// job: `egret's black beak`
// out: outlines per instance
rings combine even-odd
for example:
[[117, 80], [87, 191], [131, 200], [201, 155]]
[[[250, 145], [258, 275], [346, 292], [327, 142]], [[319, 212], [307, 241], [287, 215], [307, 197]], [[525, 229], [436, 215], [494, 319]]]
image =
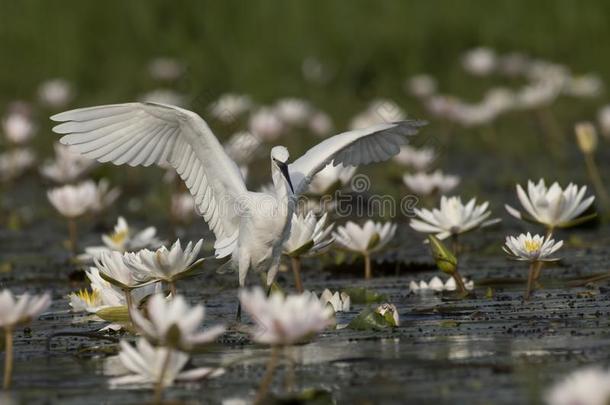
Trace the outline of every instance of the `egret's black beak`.
[[282, 162], [274, 159], [274, 160], [278, 166], [278, 167], [283, 175], [287, 181], [292, 192], [293, 193], [294, 193], [294, 189], [291, 181], [287, 163]]

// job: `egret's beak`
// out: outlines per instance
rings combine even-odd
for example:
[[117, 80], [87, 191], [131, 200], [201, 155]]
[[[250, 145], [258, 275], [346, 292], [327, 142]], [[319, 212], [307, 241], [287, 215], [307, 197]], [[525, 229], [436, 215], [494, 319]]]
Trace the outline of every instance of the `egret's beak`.
[[290, 177], [288, 166], [286, 163], [275, 160], [276, 163], [281, 172], [287, 181], [292, 192], [294, 195], [294, 190]]

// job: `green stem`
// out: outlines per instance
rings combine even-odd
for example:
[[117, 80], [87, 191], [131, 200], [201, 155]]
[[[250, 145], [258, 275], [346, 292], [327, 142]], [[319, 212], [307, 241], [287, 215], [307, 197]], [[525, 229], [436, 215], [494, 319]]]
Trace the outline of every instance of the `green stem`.
[[171, 348], [166, 348], [167, 352], [163, 364], [157, 383], [155, 384], [154, 397], [154, 404], [158, 405], [162, 403], [163, 399], [164, 381], [165, 375], [170, 361], [171, 355]]
[[457, 287], [460, 292], [460, 293], [465, 295], [469, 293], [468, 292], [461, 276], [457, 270], [455, 270], [452, 274], [452, 276], [456, 282]]
[[256, 405], [261, 404], [266, 397], [273, 379], [274, 373], [277, 366], [281, 350], [281, 346], [273, 346], [272, 349], [271, 356], [267, 365], [266, 371], [261, 381], [257, 394], [253, 403]]
[[603, 205], [606, 211], [609, 207], [610, 198], [602, 180], [596, 163], [592, 153], [585, 153], [584, 156], [588, 174], [593, 185]]
[[10, 389], [12, 379], [13, 361], [13, 331], [11, 326], [7, 326], [4, 328], [5, 332], [5, 356], [4, 373], [3, 386], [4, 390]]
[[372, 278], [372, 270], [370, 254], [369, 253], [365, 253], [364, 255], [365, 269], [365, 279], [367, 279], [367, 280]]
[[290, 257], [291, 263], [291, 265], [295, 281], [295, 288], [298, 293], [302, 293], [304, 291], [302, 282], [300, 268], [301, 270], [301, 264], [300, 257], [296, 256], [292, 256]]
[[128, 313], [128, 315], [131, 322], [131, 312], [133, 308], [133, 300], [130, 289], [126, 288], [124, 288], [123, 291], [125, 297]]
[[536, 270], [539, 262], [535, 261], [530, 264], [530, 265], [527, 284], [526, 291], [524, 295], [524, 300], [526, 301], [530, 299], [531, 294], [533, 286], [535, 279]]
[[169, 285], [171, 295], [172, 293], [172, 298], [175, 298], [177, 294], [176, 284], [173, 280], [168, 283]]
[[459, 234], [452, 234], [451, 237], [452, 252], [456, 258], [458, 257], [460, 248], [459, 239]]

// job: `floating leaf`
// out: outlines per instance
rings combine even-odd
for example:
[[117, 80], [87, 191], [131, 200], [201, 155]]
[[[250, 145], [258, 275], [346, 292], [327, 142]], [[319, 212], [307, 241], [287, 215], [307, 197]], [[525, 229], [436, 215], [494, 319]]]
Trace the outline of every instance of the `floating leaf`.
[[358, 330], [382, 330], [394, 327], [393, 321], [389, 321], [372, 307], [367, 307], [360, 312], [348, 325], [347, 328]]

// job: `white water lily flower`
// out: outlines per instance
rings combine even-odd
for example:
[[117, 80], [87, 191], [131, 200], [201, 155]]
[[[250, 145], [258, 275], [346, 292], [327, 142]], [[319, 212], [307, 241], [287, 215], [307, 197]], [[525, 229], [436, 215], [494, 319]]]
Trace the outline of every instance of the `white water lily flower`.
[[430, 75], [426, 74], [420, 74], [410, 77], [405, 86], [407, 91], [414, 96], [420, 98], [426, 98], [431, 96], [435, 94], [437, 90], [438, 85], [436, 79]]
[[358, 167], [350, 166], [343, 166], [342, 164], [334, 165], [331, 163], [315, 175], [314, 176], [308, 188], [307, 193], [310, 194], [320, 196], [332, 193], [349, 183], [356, 171]]
[[440, 208], [434, 208], [433, 210], [423, 209], [414, 209], [415, 213], [420, 219], [412, 219], [409, 224], [413, 229], [419, 232], [435, 234], [438, 239], [444, 239], [451, 235], [458, 235], [476, 229], [492, 225], [500, 221], [500, 219], [495, 219], [487, 220], [491, 213], [488, 209], [488, 201], [476, 206], [476, 199], [472, 198], [468, 203], [464, 205], [460, 197], [451, 197], [441, 196]]
[[284, 122], [290, 125], [296, 125], [300, 126], [305, 124], [309, 119], [313, 111], [312, 107], [307, 101], [294, 98], [280, 99], [275, 105], [274, 109], [279, 118]]
[[319, 298], [323, 305], [329, 305], [333, 307], [334, 312], [346, 312], [350, 310], [351, 302], [351, 298], [347, 293], [343, 292], [336, 291], [333, 294], [329, 289], [325, 289], [322, 293]]
[[98, 194], [96, 186], [93, 181], [89, 180], [75, 185], [67, 185], [49, 190], [47, 194], [49, 200], [57, 211], [63, 216], [69, 218], [76, 218], [84, 214], [91, 209], [91, 207], [97, 203], [98, 199]]
[[172, 89], [164, 88], [159, 88], [146, 93], [140, 97], [139, 96], [139, 101], [144, 102], [148, 102], [164, 104], [172, 105], [182, 107], [187, 107], [187, 101], [186, 96]]
[[65, 106], [74, 98], [74, 93], [71, 85], [67, 80], [60, 78], [52, 79], [43, 82], [38, 89], [38, 100], [44, 105], [53, 108], [60, 108]]
[[598, 110], [597, 119], [602, 133], [606, 138], [610, 138], [610, 105], [605, 105]]
[[418, 149], [408, 145], [402, 145], [400, 151], [397, 155], [393, 157], [393, 160], [402, 165], [410, 167], [418, 171], [426, 170], [434, 161], [437, 157], [433, 148], [422, 148]]
[[132, 374], [110, 379], [109, 383], [112, 388], [122, 385], [156, 385], [163, 376], [161, 383], [163, 387], [171, 386], [176, 381], [187, 381], [220, 376], [225, 370], [213, 368], [199, 368], [183, 371], [189, 359], [188, 354], [163, 347], [154, 347], [143, 338], [137, 340], [135, 348], [125, 340], [120, 341], [121, 350], [119, 357], [122, 363]]
[[376, 308], [376, 312], [380, 314], [383, 317], [389, 320], [391, 319], [392, 326], [399, 326], [400, 322], [399, 321], [399, 316], [397, 308], [394, 304], [386, 303], [380, 305]]
[[128, 257], [129, 253], [121, 253], [117, 251], [112, 251], [108, 252], [102, 252], [98, 257], [94, 258], [94, 262], [102, 278], [107, 281], [117, 286], [122, 289], [130, 290], [141, 286], [147, 283], [151, 280], [150, 275], [136, 270], [127, 265]]
[[171, 202], [170, 209], [172, 218], [182, 223], [189, 223], [193, 218], [197, 216], [195, 200], [192, 195], [188, 192], [183, 192], [178, 194], [173, 194], [171, 197]]
[[178, 79], [181, 76], [185, 69], [184, 65], [179, 61], [175, 59], [167, 57], [158, 57], [150, 61], [148, 65], [148, 71], [151, 77], [152, 78], [158, 80], [167, 80], [169, 81]]
[[282, 133], [284, 129], [284, 124], [283, 122], [274, 110], [268, 107], [264, 107], [259, 109], [251, 115], [249, 122], [249, 130], [256, 136], [257, 136], [263, 140], [269, 142], [276, 140]]
[[521, 234], [517, 237], [507, 236], [504, 248], [503, 249], [511, 258], [522, 261], [555, 261], [560, 259], [551, 257], [553, 254], [563, 246], [563, 241], [554, 242], [556, 240], [538, 235], [532, 236], [529, 232], [526, 234]]
[[404, 110], [393, 101], [386, 99], [376, 99], [371, 102], [365, 110], [354, 117], [350, 123], [350, 130], [361, 129], [381, 123], [390, 123], [404, 120], [406, 117]]
[[123, 257], [125, 264], [131, 268], [133, 272], [137, 274], [136, 278], [143, 279], [153, 279], [171, 283], [183, 273], [188, 271], [204, 259], [196, 260], [203, 243], [203, 239], [201, 239], [194, 245], [189, 241], [183, 250], [179, 239], [168, 249], [164, 245], [155, 251], [144, 249], [134, 253], [125, 253]]
[[562, 88], [563, 93], [574, 97], [589, 98], [598, 97], [603, 92], [604, 86], [602, 79], [598, 76], [593, 74], [587, 74], [580, 76], [570, 76], [567, 81], [566, 85]]
[[90, 212], [98, 213], [104, 210], [112, 205], [120, 195], [121, 193], [120, 189], [117, 187], [111, 189], [109, 181], [106, 179], [101, 179], [96, 186], [96, 197], [93, 203], [90, 208]]
[[147, 318], [139, 311], [133, 310], [131, 314], [132, 320], [136, 326], [149, 340], [161, 345], [183, 350], [191, 350], [193, 347], [211, 343], [226, 330], [224, 326], [215, 326], [201, 332], [200, 328], [205, 316], [205, 309], [201, 304], [191, 307], [187, 304], [183, 296], [177, 295], [168, 301], [163, 294], [156, 294], [147, 301]]
[[249, 132], [244, 131], [235, 133], [224, 145], [225, 153], [239, 166], [248, 165], [254, 157], [256, 152], [260, 147], [261, 143], [261, 139]]
[[539, 223], [551, 228], [571, 226], [591, 218], [591, 216], [577, 218], [591, 206], [595, 198], [593, 195], [583, 200], [587, 189], [587, 186], [579, 187], [571, 183], [563, 190], [556, 181], [548, 189], [543, 178], [536, 184], [530, 180], [528, 182], [527, 194], [520, 184], [516, 186], [519, 199], [527, 214], [523, 214], [509, 205], [504, 205], [507, 211], [516, 218]]
[[71, 151], [70, 148], [59, 143], [54, 143], [55, 155], [55, 160], [46, 162], [41, 168], [40, 172], [44, 177], [54, 182], [62, 184], [74, 182], [81, 177], [93, 167], [95, 161], [84, 157], [80, 154]]
[[460, 177], [455, 175], [445, 175], [441, 170], [437, 170], [431, 174], [429, 174], [422, 172], [415, 174], [407, 174], [403, 176], [403, 182], [413, 192], [421, 196], [427, 196], [436, 193], [444, 194], [454, 189], [460, 183]]
[[485, 76], [491, 74], [496, 69], [497, 63], [497, 58], [493, 49], [482, 47], [472, 49], [465, 53], [462, 58], [462, 67], [469, 73], [478, 76]]
[[16, 145], [22, 145], [31, 140], [35, 133], [36, 128], [28, 112], [26, 111], [20, 111], [20, 107], [16, 107], [14, 111], [6, 115], [2, 120], [2, 132], [8, 141]]
[[311, 117], [308, 124], [309, 128], [315, 135], [323, 137], [323, 136], [329, 135], [333, 128], [333, 124], [331, 119], [329, 115], [321, 111], [316, 111]]
[[283, 249], [283, 253], [289, 256], [293, 256], [312, 255], [318, 253], [330, 245], [334, 240], [331, 234], [334, 224], [327, 224], [327, 213], [325, 213], [317, 221], [315, 215], [311, 210], [304, 216], [300, 214], [293, 213], [289, 239], [284, 242]]
[[0, 154], [0, 180], [5, 181], [14, 179], [22, 175], [27, 170], [33, 166], [36, 161], [36, 156], [30, 149], [22, 147], [20, 148], [16, 148], [4, 153]]
[[50, 306], [51, 302], [51, 296], [47, 293], [40, 295], [31, 295], [27, 293], [21, 295], [17, 297], [8, 289], [4, 289], [0, 294], [0, 327], [12, 327], [16, 325], [28, 323], [38, 316]]
[[561, 85], [551, 80], [545, 79], [526, 85], [517, 92], [515, 102], [516, 106], [523, 109], [529, 109], [538, 108], [552, 104], [555, 101], [559, 94], [561, 89]]
[[596, 367], [589, 367], [573, 372], [563, 379], [552, 386], [547, 392], [545, 396], [545, 402], [549, 405], [607, 405], [610, 400], [610, 371]]
[[[446, 282], [443, 282], [438, 276], [434, 276], [431, 280], [427, 282], [423, 280], [418, 282], [414, 281], [410, 281], [409, 288], [411, 292], [419, 293], [423, 293], [429, 291], [455, 291], [457, 288], [457, 284], [454, 278], [450, 277]], [[466, 290], [472, 290], [474, 287], [474, 282], [471, 280], [463, 279]]]
[[345, 249], [364, 254], [375, 252], [385, 247], [394, 236], [398, 225], [391, 222], [381, 223], [368, 220], [361, 226], [349, 220], [344, 226], [339, 226], [333, 234], [338, 245]]
[[225, 123], [232, 123], [241, 115], [245, 113], [252, 108], [253, 104], [251, 98], [245, 95], [229, 93], [220, 96], [218, 100], [213, 103], [210, 107], [210, 113], [217, 119]]
[[305, 293], [298, 295], [291, 295], [285, 296], [280, 293], [272, 293], [268, 298], [262, 288], [258, 287], [251, 290], [242, 289], [239, 293], [239, 298], [242, 306], [255, 323], [255, 328], [250, 333], [254, 342], [273, 345], [289, 345], [300, 342], [320, 332], [333, 323], [332, 316], [332, 309], [328, 308], [310, 293]]

